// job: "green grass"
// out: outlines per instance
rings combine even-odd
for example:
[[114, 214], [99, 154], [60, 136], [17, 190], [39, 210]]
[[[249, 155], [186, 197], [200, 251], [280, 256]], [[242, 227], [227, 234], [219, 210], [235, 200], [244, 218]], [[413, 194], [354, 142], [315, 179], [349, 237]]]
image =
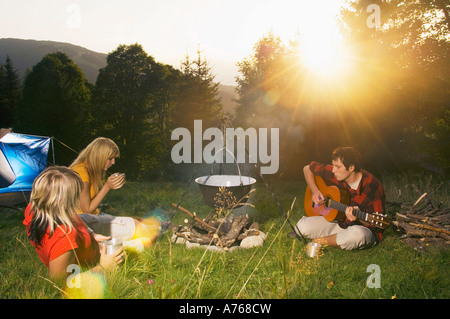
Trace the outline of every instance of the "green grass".
[[[170, 243], [170, 229], [161, 241], [150, 246], [140, 255], [129, 254], [125, 262], [113, 273], [107, 274], [100, 282], [100, 298], [137, 299], [148, 298], [225, 299], [244, 298], [269, 299], [330, 298], [361, 299], [396, 298], [403, 299], [450, 298], [450, 289], [449, 255], [448, 251], [431, 249], [425, 253], [418, 252], [406, 245], [391, 228], [386, 231], [386, 239], [378, 246], [368, 250], [356, 251], [343, 251], [326, 246], [321, 257], [312, 259], [306, 256], [304, 243], [286, 236], [291, 230], [264, 184], [258, 183], [249, 201], [256, 207], [247, 207], [241, 212], [237, 209], [234, 214], [247, 213], [252, 220], [259, 222], [260, 229], [268, 235], [263, 247], [224, 253], [212, 252], [201, 249], [187, 249], [184, 245]], [[4, 209], [0, 215], [0, 298], [66, 298], [63, 287], [49, 281], [47, 270], [26, 238], [23, 221], [23, 211]], [[110, 193], [105, 201], [115, 208], [114, 214], [129, 216], [145, 216], [157, 209], [164, 210], [169, 216], [173, 213], [172, 203], [177, 203], [187, 184], [177, 183], [128, 183], [124, 188]], [[304, 182], [281, 182], [270, 185], [293, 225], [304, 215], [303, 207]], [[404, 187], [407, 179], [415, 178], [418, 189], [428, 184], [428, 176], [384, 176], [382, 181], [386, 185], [388, 200], [395, 201], [399, 187]], [[209, 209], [203, 202], [197, 186], [193, 182], [180, 205], [202, 217], [209, 213]], [[381, 272], [381, 288], [369, 288], [366, 283], [370, 274], [366, 268], [372, 264], [379, 265]], [[447, 197], [448, 182], [434, 179], [430, 183], [436, 183], [434, 198], [444, 201]], [[187, 215], [178, 211], [172, 221], [176, 224], [182, 224]], [[413, 191], [405, 189], [401, 196], [409, 196], [411, 201], [418, 197]]]

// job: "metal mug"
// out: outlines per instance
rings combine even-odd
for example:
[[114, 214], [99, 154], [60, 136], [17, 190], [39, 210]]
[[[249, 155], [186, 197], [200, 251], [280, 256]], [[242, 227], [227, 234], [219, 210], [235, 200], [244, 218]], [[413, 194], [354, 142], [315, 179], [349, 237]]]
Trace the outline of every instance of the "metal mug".
[[113, 254], [123, 246], [123, 242], [122, 239], [117, 238], [113, 238], [110, 240], [104, 241], [103, 243], [106, 247], [106, 253], [107, 255], [111, 255]]
[[319, 256], [320, 253], [322, 248], [322, 245], [314, 242], [311, 242], [307, 244], [307, 256], [311, 257], [312, 258]]

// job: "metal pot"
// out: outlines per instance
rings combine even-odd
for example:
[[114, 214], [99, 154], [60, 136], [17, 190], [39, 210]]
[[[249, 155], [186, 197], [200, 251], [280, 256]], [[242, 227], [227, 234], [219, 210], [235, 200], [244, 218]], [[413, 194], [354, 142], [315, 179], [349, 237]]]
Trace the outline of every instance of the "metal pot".
[[209, 175], [196, 178], [195, 181], [199, 186], [201, 191], [204, 202], [210, 207], [215, 208], [216, 206], [215, 198], [219, 192], [219, 187], [225, 187], [227, 191], [231, 192], [234, 197], [242, 204], [246, 202], [248, 198], [244, 198], [250, 191], [252, 187], [256, 182], [256, 179], [247, 176], [233, 175]]

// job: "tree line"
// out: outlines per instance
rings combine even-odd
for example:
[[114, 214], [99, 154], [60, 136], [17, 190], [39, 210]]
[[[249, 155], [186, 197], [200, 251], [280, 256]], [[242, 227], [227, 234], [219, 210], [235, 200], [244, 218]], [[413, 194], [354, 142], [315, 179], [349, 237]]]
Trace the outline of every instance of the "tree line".
[[[251, 54], [238, 63], [237, 90], [238, 96], [236, 114], [229, 114], [234, 127], [280, 128], [280, 168], [277, 177], [300, 178], [300, 168], [312, 160], [328, 161], [332, 148], [342, 145], [353, 145], [361, 151], [366, 168], [392, 171], [421, 167], [441, 173], [448, 173], [450, 155], [448, 146], [450, 111], [450, 7], [442, 0], [415, 1], [381, 0], [350, 1], [339, 17], [345, 45], [352, 50], [352, 63], [338, 81], [312, 77], [303, 63], [301, 38], [285, 43], [274, 33], [267, 34], [257, 41]], [[170, 138], [172, 130], [177, 127], [192, 128], [195, 119], [203, 120], [203, 127], [216, 127], [223, 113], [218, 94], [218, 87], [207, 61], [199, 50], [195, 58], [186, 57], [179, 69], [157, 62], [138, 45], [121, 45], [107, 56], [107, 66], [100, 71], [95, 84], [88, 83], [81, 70], [62, 52], [48, 54], [28, 72], [21, 84], [8, 56], [5, 65], [0, 65], [0, 123], [2, 127], [12, 127], [16, 132], [53, 136], [78, 151], [96, 136], [111, 137], [120, 147], [121, 157], [116, 166], [132, 179], [177, 178], [177, 167], [171, 162], [170, 151], [174, 143]], [[382, 22], [375, 28], [369, 27], [367, 7], [374, 3], [379, 5]], [[76, 155], [55, 143], [57, 163], [67, 165]]]
[[[332, 149], [342, 145], [352, 145], [360, 150], [366, 168], [379, 171], [393, 171], [417, 169], [426, 169], [441, 174], [448, 174], [450, 166], [450, 150], [448, 146], [450, 133], [450, 7], [447, 0], [411, 1], [390, 0], [386, 1], [361, 0], [347, 2], [348, 6], [340, 12], [339, 23], [345, 46], [352, 56], [349, 65], [342, 68], [336, 79], [314, 77], [302, 61], [302, 44], [301, 37], [285, 43], [274, 33], [265, 34], [255, 45], [252, 54], [238, 63], [240, 76], [237, 77], [239, 98], [236, 118], [242, 127], [280, 127], [280, 175], [301, 177], [300, 167], [314, 160], [329, 162]], [[381, 19], [378, 27], [372, 27], [368, 7], [378, 4]]]
[[80, 68], [63, 52], [49, 53], [25, 75], [22, 85], [19, 80], [17, 71], [14, 71], [12, 59], [8, 57], [5, 65], [0, 67], [0, 83], [2, 83], [1, 127], [12, 127], [14, 131], [21, 133], [54, 137], [58, 143], [54, 143], [57, 165], [68, 165], [80, 150], [96, 137], [103, 136], [113, 139], [118, 145], [122, 152], [115, 168], [126, 172], [130, 179], [171, 177], [170, 151], [172, 146], [170, 131], [177, 127], [192, 127], [194, 119], [201, 119], [207, 125], [213, 125], [222, 111], [222, 104], [218, 97], [218, 87], [207, 61], [199, 48], [194, 61], [187, 56], [179, 69], [158, 62], [144, 51], [140, 44], [121, 45], [107, 56], [107, 65], [100, 70], [95, 84], [89, 83]]

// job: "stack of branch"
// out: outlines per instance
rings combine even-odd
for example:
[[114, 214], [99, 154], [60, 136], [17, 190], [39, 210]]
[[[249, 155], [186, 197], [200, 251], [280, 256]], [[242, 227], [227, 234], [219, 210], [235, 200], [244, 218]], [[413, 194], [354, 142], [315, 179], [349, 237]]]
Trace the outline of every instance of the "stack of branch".
[[396, 220], [392, 222], [396, 229], [402, 233], [401, 238], [405, 240], [409, 245], [417, 250], [423, 250], [429, 247], [435, 247], [450, 248], [450, 208], [442, 208], [442, 203], [434, 204], [427, 196], [426, 192], [410, 207], [405, 207], [401, 205], [402, 210], [396, 213]]
[[[238, 240], [242, 240], [244, 235], [250, 235], [246, 229], [249, 223], [249, 216], [233, 216], [233, 218], [225, 218], [215, 221], [203, 220], [199, 218], [195, 214], [180, 206], [177, 208], [191, 217], [190, 219], [185, 220], [185, 225], [175, 227], [173, 230], [175, 235], [193, 243], [197, 243], [203, 245], [215, 245], [222, 248], [229, 248]], [[255, 228], [253, 223], [250, 229]], [[177, 207], [176, 203], [171, 205]]]

